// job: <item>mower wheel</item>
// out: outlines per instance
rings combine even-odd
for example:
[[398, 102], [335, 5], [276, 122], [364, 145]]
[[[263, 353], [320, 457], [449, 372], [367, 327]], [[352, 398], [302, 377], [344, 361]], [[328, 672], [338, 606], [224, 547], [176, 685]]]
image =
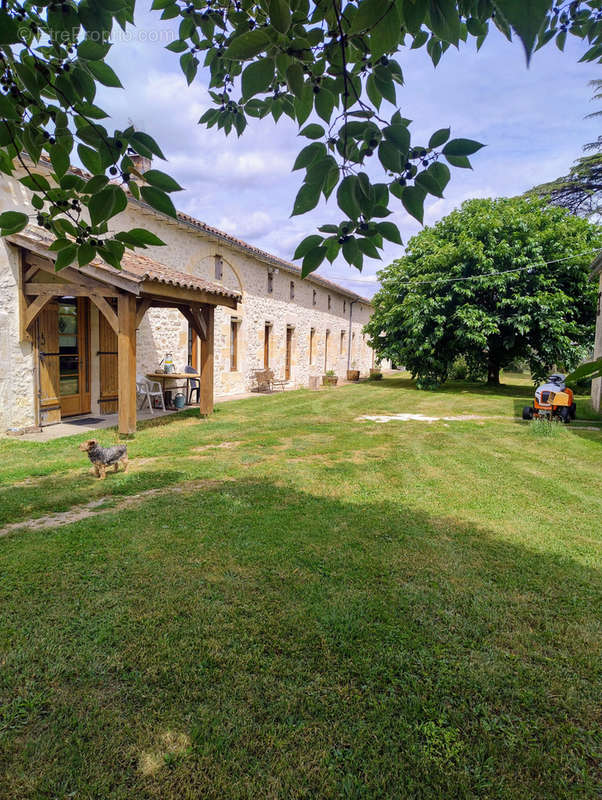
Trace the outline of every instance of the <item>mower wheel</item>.
[[559, 412], [559, 416], [562, 423], [567, 424], [569, 423], [571, 418], [570, 413], [569, 407], [562, 407]]
[[576, 407], [576, 403], [571, 403], [573, 404], [569, 407], [569, 411], [570, 417], [573, 420], [577, 419], [576, 418], [576, 412], [577, 408]]
[[522, 416], [523, 420], [532, 420], [533, 418], [533, 407], [531, 406], [525, 406], [527, 407], [523, 407]]

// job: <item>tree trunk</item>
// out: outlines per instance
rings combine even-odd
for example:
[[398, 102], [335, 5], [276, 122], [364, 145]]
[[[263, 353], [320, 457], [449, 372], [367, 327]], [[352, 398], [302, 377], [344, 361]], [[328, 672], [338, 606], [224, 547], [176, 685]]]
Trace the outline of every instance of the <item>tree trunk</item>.
[[488, 365], [488, 377], [487, 381], [488, 385], [496, 385], [496, 386], [500, 384], [500, 364], [489, 354]]

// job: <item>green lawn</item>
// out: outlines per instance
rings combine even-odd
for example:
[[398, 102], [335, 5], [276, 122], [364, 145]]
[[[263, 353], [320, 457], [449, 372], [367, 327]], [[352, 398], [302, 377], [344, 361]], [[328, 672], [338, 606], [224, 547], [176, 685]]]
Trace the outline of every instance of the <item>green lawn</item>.
[[[0, 527], [105, 498], [90, 517], [54, 528], [13, 530], [0, 541], [0, 797], [12, 800], [239, 798], [514, 798], [594, 798], [598, 792], [601, 585], [602, 433], [558, 425], [553, 436], [542, 436], [515, 418], [533, 390], [525, 380], [509, 375], [510, 384], [496, 390], [456, 383], [439, 392], [417, 392], [408, 379], [396, 378], [313, 393], [302, 391], [226, 403], [205, 423], [191, 413], [142, 430], [130, 444], [131, 470], [97, 481], [89, 475], [86, 457], [75, 447], [85, 434], [41, 445], [15, 440], [0, 440]], [[356, 422], [358, 415], [391, 412], [486, 415], [492, 419], [455, 422]], [[106, 431], [98, 438], [109, 444], [116, 434]], [[581, 417], [587, 401], [578, 397]]]

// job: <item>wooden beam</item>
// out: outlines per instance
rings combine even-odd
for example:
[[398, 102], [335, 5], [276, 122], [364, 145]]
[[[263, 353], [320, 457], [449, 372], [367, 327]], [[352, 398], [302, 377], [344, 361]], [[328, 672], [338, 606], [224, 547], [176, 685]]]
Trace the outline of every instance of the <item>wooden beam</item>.
[[119, 296], [118, 303], [118, 430], [121, 435], [130, 435], [135, 433], [136, 429], [136, 299], [133, 295], [124, 293]]
[[199, 337], [202, 340], [206, 338], [206, 325], [200, 313], [189, 307], [184, 305], [179, 305], [178, 308], [182, 314], [187, 320], [195, 332]]
[[85, 286], [81, 286], [74, 283], [42, 283], [30, 282], [25, 284], [24, 288], [25, 294], [30, 295], [49, 293], [55, 296], [61, 296], [70, 295], [76, 297], [87, 297], [92, 293], [98, 294], [104, 297], [118, 297], [118, 291], [100, 286], [92, 288]]
[[27, 328], [26, 322], [27, 310], [27, 299], [24, 290], [24, 281], [26, 280], [24, 274], [25, 270], [23, 262], [23, 251], [19, 249], [17, 252], [18, 266], [18, 278], [17, 276], [18, 288], [19, 318], [19, 342], [25, 342], [32, 341], [32, 337]]
[[197, 331], [200, 339], [205, 339], [207, 335], [207, 328], [204, 316], [203, 315], [202, 307], [198, 306], [191, 307], [191, 312], [194, 318], [198, 325], [199, 331]]
[[146, 312], [151, 305], [151, 300], [148, 298], [144, 298], [138, 301], [136, 319], [136, 328], [139, 328]]
[[[90, 293], [89, 296], [90, 300], [94, 303], [105, 318], [117, 336], [119, 332], [118, 317], [109, 303], [103, 296], [95, 293]], [[118, 298], [121, 299], [121, 294]]]
[[238, 301], [233, 298], [214, 294], [201, 290], [178, 287], [167, 284], [149, 281], [145, 281], [142, 285], [142, 293], [146, 296], [175, 300], [188, 305], [194, 304], [197, 305], [201, 303], [207, 305], [220, 305], [236, 309]]
[[42, 294], [37, 296], [25, 310], [25, 330], [29, 329], [37, 317], [47, 304], [53, 299], [53, 295], [49, 294]]
[[[25, 266], [27, 267], [24, 276], [24, 281], [27, 282], [31, 280], [31, 278], [35, 276], [40, 270], [38, 266], [30, 266], [26, 264]], [[23, 249], [19, 252], [23, 253]]]
[[206, 338], [201, 340], [200, 379], [200, 384], [199, 403], [201, 416], [207, 416], [213, 412], [214, 402], [214, 305], [209, 305], [204, 308], [203, 315], [206, 327]]

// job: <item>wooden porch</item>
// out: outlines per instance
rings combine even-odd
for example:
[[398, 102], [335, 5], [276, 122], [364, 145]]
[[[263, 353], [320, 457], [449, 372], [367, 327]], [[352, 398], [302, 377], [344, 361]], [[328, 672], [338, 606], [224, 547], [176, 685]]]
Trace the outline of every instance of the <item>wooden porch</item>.
[[[37, 366], [36, 385], [50, 384], [47, 408], [58, 408], [58, 371], [38, 358], [39, 326], [57, 298], [84, 298], [97, 308], [116, 344], [117, 360], [117, 389], [118, 431], [123, 436], [132, 435], [136, 429], [136, 332], [149, 308], [167, 308], [179, 310], [200, 340], [200, 387], [199, 410], [202, 417], [212, 414], [214, 401], [214, 311], [218, 304], [236, 310], [240, 293], [169, 268], [141, 255], [126, 251], [120, 272], [100, 261], [81, 268], [71, 266], [56, 273], [54, 267], [55, 254], [48, 250], [48, 243], [41, 234], [28, 232], [10, 237], [10, 241], [19, 248], [20, 340], [33, 342], [34, 361]], [[41, 411], [39, 395], [36, 413], [39, 420]], [[58, 352], [49, 352], [48, 356], [59, 356]]]

